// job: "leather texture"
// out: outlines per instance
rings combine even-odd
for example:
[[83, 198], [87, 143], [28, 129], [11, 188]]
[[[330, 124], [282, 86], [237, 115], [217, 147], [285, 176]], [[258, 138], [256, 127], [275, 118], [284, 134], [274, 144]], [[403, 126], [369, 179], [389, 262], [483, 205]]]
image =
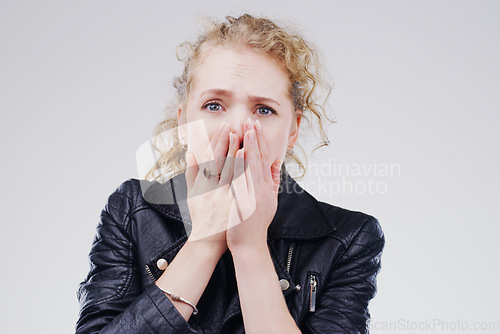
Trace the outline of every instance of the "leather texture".
[[[169, 264], [186, 241], [191, 226], [186, 201], [186, 186], [184, 174], [178, 174], [163, 184], [144, 180], [130, 179], [121, 184], [110, 196], [102, 212], [90, 254], [90, 270], [85, 280], [81, 282], [77, 294], [80, 305], [80, 311], [75, 333], [244, 333], [244, 329], [231, 254], [228, 250], [220, 259], [203, 295], [197, 305], [199, 313], [186, 322], [166, 296], [153, 283], [162, 273], [155, 263], [163, 257]], [[318, 201], [306, 191], [283, 169], [277, 212], [268, 230], [268, 244], [278, 277], [287, 281], [290, 286], [282, 292], [290, 313], [303, 333], [368, 333], [367, 321], [370, 317], [367, 304], [376, 295], [376, 278], [381, 266], [380, 258], [386, 241], [377, 218], [361, 212], [352, 211]], [[317, 285], [316, 292], [315, 311], [311, 312], [311, 283], [313, 275]]]

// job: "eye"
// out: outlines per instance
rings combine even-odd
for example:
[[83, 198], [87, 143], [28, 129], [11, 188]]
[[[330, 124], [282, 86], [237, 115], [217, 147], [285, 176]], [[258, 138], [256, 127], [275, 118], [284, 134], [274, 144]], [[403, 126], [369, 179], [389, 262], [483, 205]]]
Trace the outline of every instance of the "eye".
[[273, 108], [266, 106], [261, 106], [257, 108], [257, 112], [261, 115], [266, 116], [270, 114], [277, 114], [277, 113]]
[[222, 110], [223, 108], [218, 102], [212, 101], [210, 101], [205, 104], [204, 104], [202, 108], [205, 109], [206, 109], [211, 112], [217, 112]]

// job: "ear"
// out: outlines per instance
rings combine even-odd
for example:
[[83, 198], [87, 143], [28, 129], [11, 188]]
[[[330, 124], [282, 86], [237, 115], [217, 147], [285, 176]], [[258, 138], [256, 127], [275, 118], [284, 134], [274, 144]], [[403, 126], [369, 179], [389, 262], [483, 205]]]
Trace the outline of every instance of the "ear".
[[177, 118], [178, 128], [177, 126], [178, 134], [178, 138], [182, 145], [187, 145], [187, 135], [185, 131], [185, 126], [183, 125], [185, 122], [184, 118], [185, 118], [183, 113], [182, 112], [183, 108], [183, 104], [179, 104], [177, 110]]
[[302, 110], [298, 109], [294, 111], [296, 116], [294, 120], [292, 120], [292, 128], [288, 141], [288, 146], [294, 146], [298, 138], [299, 130], [301, 122], [302, 116]]

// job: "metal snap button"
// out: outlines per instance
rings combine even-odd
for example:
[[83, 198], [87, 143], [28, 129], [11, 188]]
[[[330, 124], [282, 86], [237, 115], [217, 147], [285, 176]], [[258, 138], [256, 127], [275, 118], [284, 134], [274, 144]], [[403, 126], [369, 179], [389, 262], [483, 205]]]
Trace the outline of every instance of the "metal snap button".
[[167, 269], [168, 263], [165, 259], [161, 258], [159, 259], [158, 260], [156, 264], [158, 268], [158, 269], [163, 270]]
[[280, 285], [282, 290], [284, 291], [288, 289], [290, 285], [288, 281], [285, 279], [280, 279], [279, 282]]

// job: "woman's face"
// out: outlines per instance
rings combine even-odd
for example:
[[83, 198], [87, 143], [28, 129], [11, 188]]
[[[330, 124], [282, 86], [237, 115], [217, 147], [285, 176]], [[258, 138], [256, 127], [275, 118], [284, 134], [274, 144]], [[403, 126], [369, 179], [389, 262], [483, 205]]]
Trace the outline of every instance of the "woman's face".
[[221, 123], [226, 121], [230, 126], [230, 130], [237, 135], [240, 149], [243, 145], [244, 131], [243, 123], [250, 117], [253, 121], [259, 120], [262, 128], [263, 139], [267, 142], [271, 164], [276, 159], [284, 160], [287, 147], [295, 145], [301, 120], [299, 111], [295, 112], [287, 90], [289, 84], [287, 75], [275, 61], [270, 57], [247, 48], [239, 49], [218, 46], [205, 50], [202, 61], [194, 70], [191, 88], [186, 105], [179, 105], [178, 115], [179, 125], [179, 136], [183, 144], [187, 144], [189, 149], [195, 156], [198, 163], [202, 162], [202, 158], [211, 138]]

